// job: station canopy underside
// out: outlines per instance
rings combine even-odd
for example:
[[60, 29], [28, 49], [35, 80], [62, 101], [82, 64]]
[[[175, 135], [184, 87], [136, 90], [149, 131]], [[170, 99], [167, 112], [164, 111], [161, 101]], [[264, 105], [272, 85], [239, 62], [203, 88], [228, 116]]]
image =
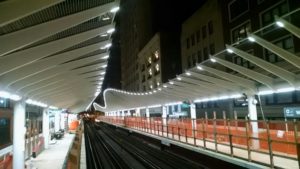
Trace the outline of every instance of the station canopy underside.
[[88, 0], [84, 1], [76, 0], [49, 0], [45, 1], [33, 0], [24, 1], [20, 0], [9, 1], [0, 2], [0, 92], [2, 97], [8, 93], [12, 96], [16, 95], [31, 101], [30, 103], [42, 103], [60, 108], [65, 108], [72, 112], [76, 112], [84, 110], [89, 103], [94, 99], [95, 92], [99, 91], [105, 74], [110, 43], [111, 34], [114, 30], [114, 19], [116, 10], [119, 5], [119, 1], [109, 0]]
[[[114, 89], [106, 89], [103, 94], [104, 98], [104, 106], [93, 102], [94, 109], [106, 112], [135, 109], [143, 107], [143, 108], [170, 104], [176, 102], [186, 101], [201, 102], [241, 97], [244, 92], [247, 95], [253, 95], [257, 94], [261, 95], [299, 90], [300, 58], [299, 49], [294, 45], [288, 45], [291, 43], [296, 44], [295, 41], [299, 41], [300, 35], [299, 22], [300, 8], [290, 13], [280, 17], [276, 17], [274, 23], [252, 33], [250, 33], [243, 39], [231, 45], [226, 45], [226, 49], [210, 56], [210, 59], [198, 64], [175, 78], [153, 90], [145, 92], [137, 92], [125, 91]], [[273, 36], [278, 36], [278, 39], [288, 39], [282, 41], [284, 44], [272, 40]], [[253, 48], [261, 51], [261, 55], [254, 55]]]

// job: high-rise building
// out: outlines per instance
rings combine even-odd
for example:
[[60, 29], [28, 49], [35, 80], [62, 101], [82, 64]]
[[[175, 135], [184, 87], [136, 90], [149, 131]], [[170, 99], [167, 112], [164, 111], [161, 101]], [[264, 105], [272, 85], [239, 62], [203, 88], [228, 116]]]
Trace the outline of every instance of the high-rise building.
[[[254, 73], [256, 72], [273, 79], [275, 84], [279, 84], [284, 82], [273, 72], [267, 71], [262, 67], [250, 61], [235, 54], [224, 51], [226, 44], [233, 46], [260, 59], [264, 62], [268, 62], [295, 74], [298, 69], [284, 58], [277, 55], [265, 47], [255, 43], [255, 39], [251, 40], [247, 38], [253, 34], [287, 51], [299, 56], [300, 48], [300, 40], [289, 32], [274, 23], [276, 16], [282, 17], [299, 27], [299, 14], [289, 14], [300, 6], [300, 1], [294, 0], [281, 0], [277, 1], [257, 0], [214, 0], [208, 1], [182, 24], [181, 44], [182, 58], [182, 65], [183, 71], [195, 67], [196, 63], [202, 63], [209, 58], [209, 54], [221, 59], [225, 60], [245, 68]], [[299, 105], [300, 96], [299, 91], [291, 91], [284, 93], [275, 93], [255, 98], [260, 101], [259, 104], [264, 111], [268, 113], [268, 118], [284, 118], [283, 110], [288, 106], [292, 106]], [[243, 100], [231, 99], [226, 100], [212, 101], [208, 101], [196, 104], [197, 110], [197, 117], [203, 117], [206, 111], [210, 117], [215, 111], [219, 116], [223, 112], [230, 112], [229, 117], [233, 116], [232, 112], [236, 111], [239, 118], [245, 118], [248, 112], [247, 105]], [[237, 69], [225, 65], [221, 63], [214, 63], [210, 62], [204, 64], [213, 65], [215, 69], [220, 70], [238, 77], [245, 77], [245, 74]], [[199, 73], [209, 76], [212, 76], [208, 72], [204, 71]], [[258, 81], [255, 77], [247, 77], [251, 80]], [[262, 114], [258, 114], [258, 118], [262, 118]], [[259, 88], [259, 82], [256, 87]], [[288, 15], [288, 17], [283, 16]]]
[[160, 87], [162, 83], [166, 82], [170, 79], [174, 77], [181, 72], [180, 61], [179, 36], [177, 32], [160, 32], [155, 34], [139, 53], [138, 58], [139, 68], [137, 71], [139, 74], [139, 91], [147, 91], [155, 89]]
[[195, 66], [197, 62], [200, 63], [208, 59], [209, 59], [209, 55], [213, 55], [217, 51], [223, 50], [225, 45], [224, 44], [224, 37], [222, 19], [222, 12], [221, 8], [222, 8], [221, 4], [219, 0], [210, 0], [205, 3], [190, 17], [182, 24], [181, 43], [181, 49], [182, 67], [183, 71], [190, 68]]
[[137, 60], [139, 52], [154, 34], [153, 27], [154, 22], [153, 20], [154, 16], [152, 10], [152, 4], [151, 0], [142, 0], [144, 1], [136, 0], [122, 0], [120, 6], [121, 6], [120, 15], [120, 33], [121, 55], [121, 86], [123, 90], [137, 91], [139, 88], [139, 75], [137, 70], [139, 70], [138, 64]]

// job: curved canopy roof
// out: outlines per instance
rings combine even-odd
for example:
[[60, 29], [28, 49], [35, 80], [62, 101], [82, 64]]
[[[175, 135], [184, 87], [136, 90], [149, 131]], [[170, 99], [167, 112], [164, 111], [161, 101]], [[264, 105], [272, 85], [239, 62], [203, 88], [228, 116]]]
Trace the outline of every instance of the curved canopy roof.
[[[300, 8], [280, 18], [277, 17], [275, 22], [268, 26], [251, 34], [246, 38], [232, 45], [226, 45], [226, 49], [210, 57], [210, 59], [192, 68], [172, 79], [168, 82], [153, 90], [141, 93], [111, 89], [105, 90], [104, 95], [105, 106], [94, 103], [95, 109], [106, 112], [132, 109], [142, 107], [149, 107], [167, 104], [180, 101], [186, 101], [203, 102], [213, 100], [241, 97], [244, 92], [249, 95], [257, 94], [261, 95], [275, 93], [291, 91], [300, 89], [299, 79], [300, 73], [300, 54], [294, 51], [300, 51], [294, 48], [287, 49], [273, 41], [269, 41], [267, 36], [280, 31], [286, 37], [300, 37], [300, 29], [285, 19], [291, 15], [295, 15], [300, 16]], [[254, 45], [262, 50], [272, 52], [273, 56], [280, 59], [281, 63], [273, 63], [262, 56], [257, 56], [250, 50]], [[274, 27], [271, 32], [266, 33], [266, 28]], [[242, 62], [237, 62], [237, 58]]]
[[113, 20], [119, 5], [119, 1], [109, 0], [48, 0], [44, 1], [36, 0], [8, 0], [0, 2], [0, 88], [0, 96], [4, 97], [4, 93], [10, 93], [11, 97], [17, 95], [25, 99], [31, 99], [30, 103], [42, 103], [56, 107], [69, 109], [72, 112], [77, 112], [83, 110], [94, 97], [95, 93], [100, 92], [101, 86], [106, 69], [107, 60], [109, 56], [108, 49], [110, 46], [110, 40], [111, 34], [114, 30]]

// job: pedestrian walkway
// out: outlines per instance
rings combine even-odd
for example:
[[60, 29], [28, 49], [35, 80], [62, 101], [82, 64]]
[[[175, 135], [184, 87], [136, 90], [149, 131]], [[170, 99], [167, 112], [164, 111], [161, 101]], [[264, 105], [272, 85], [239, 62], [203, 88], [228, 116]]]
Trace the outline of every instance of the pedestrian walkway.
[[[67, 133], [61, 140], [57, 140], [55, 144], [50, 144], [48, 149], [46, 149], [39, 154], [35, 159], [32, 159], [32, 163], [33, 167], [31, 168], [42, 169], [62, 169], [64, 162], [69, 150], [69, 148], [75, 136], [74, 134], [69, 134]], [[29, 164], [29, 161], [26, 161], [27, 164]]]

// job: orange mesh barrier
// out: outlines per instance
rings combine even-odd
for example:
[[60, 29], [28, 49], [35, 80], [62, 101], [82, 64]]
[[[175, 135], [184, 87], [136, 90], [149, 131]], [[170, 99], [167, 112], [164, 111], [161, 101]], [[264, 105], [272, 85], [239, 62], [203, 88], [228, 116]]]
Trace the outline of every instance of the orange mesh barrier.
[[79, 121], [77, 120], [73, 121], [72, 121], [69, 126], [69, 130], [76, 130], [79, 124]]
[[10, 155], [6, 157], [5, 160], [0, 161], [0, 169], [12, 169], [12, 156]]
[[[163, 119], [160, 117], [149, 118], [143, 117], [117, 117], [103, 116], [100, 120], [113, 124], [124, 125], [129, 128], [133, 128], [158, 135], [163, 135], [162, 132], [173, 135], [183, 136], [187, 138], [195, 138], [201, 140], [217, 141], [217, 143], [229, 144], [231, 136], [231, 142], [234, 146], [243, 147], [248, 145], [252, 148], [252, 143], [254, 140], [258, 140], [260, 150], [269, 151], [269, 141], [270, 141], [272, 150], [274, 154], [279, 153], [286, 153], [292, 155], [297, 155], [296, 146], [295, 131], [300, 125], [295, 120], [294, 122], [290, 121], [287, 122], [283, 121], [271, 121], [267, 123], [262, 121], [231, 120], [231, 121], [220, 119], [198, 119], [194, 120], [190, 119]], [[258, 132], [253, 132], [252, 123], [257, 123], [258, 128]], [[299, 143], [300, 142], [300, 138], [297, 138]], [[267, 127], [269, 130], [269, 135], [268, 132]], [[194, 125], [194, 131], [193, 128], [193, 123]]]

